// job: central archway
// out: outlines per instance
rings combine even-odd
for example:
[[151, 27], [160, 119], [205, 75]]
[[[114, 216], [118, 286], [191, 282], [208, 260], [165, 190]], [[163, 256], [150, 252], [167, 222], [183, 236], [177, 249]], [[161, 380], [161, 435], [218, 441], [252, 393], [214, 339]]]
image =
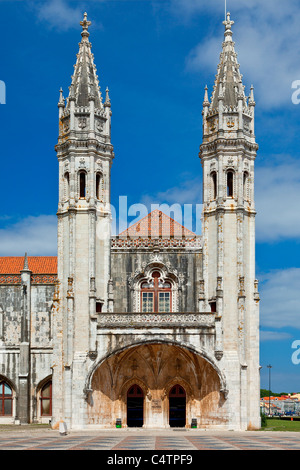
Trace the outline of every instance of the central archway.
[[129, 389], [127, 393], [127, 427], [143, 427], [144, 402], [144, 395], [142, 389], [138, 385], [134, 384]]
[[169, 423], [170, 427], [185, 427], [186, 423], [186, 393], [183, 387], [178, 384], [174, 385], [169, 393]]
[[88, 402], [88, 424], [98, 425], [102, 427], [114, 427], [117, 420], [121, 420], [122, 426], [152, 428], [185, 427], [190, 427], [193, 419], [197, 418], [200, 427], [227, 421], [226, 409], [223, 405], [225, 400], [222, 391], [224, 385], [217, 369], [204, 357], [176, 344], [166, 344], [153, 341], [124, 349], [110, 356], [95, 369], [90, 383], [87, 388], [91, 391]]

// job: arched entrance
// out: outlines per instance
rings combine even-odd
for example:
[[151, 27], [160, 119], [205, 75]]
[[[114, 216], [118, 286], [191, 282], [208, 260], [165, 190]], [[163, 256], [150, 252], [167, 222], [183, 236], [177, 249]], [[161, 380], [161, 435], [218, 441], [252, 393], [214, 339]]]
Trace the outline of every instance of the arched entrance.
[[183, 387], [177, 384], [177, 385], [173, 386], [169, 393], [169, 423], [170, 427], [185, 427], [186, 423], [186, 393]]
[[134, 384], [129, 389], [127, 393], [127, 427], [142, 427], [144, 418], [144, 394], [142, 390], [138, 385]]
[[115, 427], [116, 421], [120, 419], [123, 426], [150, 428], [164, 428], [182, 426], [190, 427], [193, 418], [199, 418], [199, 426], [206, 426], [212, 423], [211, 417], [213, 413], [219, 418], [214, 421], [218, 424], [221, 419], [226, 420], [226, 407], [222, 408], [224, 401], [221, 390], [222, 383], [217, 371], [207, 359], [180, 346], [153, 342], [134, 346], [123, 350], [107, 358], [94, 372], [91, 382], [87, 384], [87, 389], [93, 392], [88, 394], [88, 424], [98, 425], [104, 428]]

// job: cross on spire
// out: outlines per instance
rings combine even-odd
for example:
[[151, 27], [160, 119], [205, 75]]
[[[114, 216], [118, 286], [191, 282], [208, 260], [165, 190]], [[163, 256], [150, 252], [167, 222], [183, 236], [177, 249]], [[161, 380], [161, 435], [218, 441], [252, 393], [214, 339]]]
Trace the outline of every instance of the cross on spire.
[[85, 11], [83, 21], [80, 22], [81, 27], [82, 25], [83, 30], [81, 34], [84, 39], [84, 37], [88, 38], [89, 36], [89, 34], [88, 29], [91, 24], [91, 21], [88, 21], [87, 18], [87, 14]]
[[231, 20], [230, 16], [230, 12], [227, 12], [227, 21], [226, 19], [223, 23], [225, 26], [225, 39], [226, 41], [230, 41], [232, 36], [232, 32], [231, 28], [234, 23], [235, 22]]

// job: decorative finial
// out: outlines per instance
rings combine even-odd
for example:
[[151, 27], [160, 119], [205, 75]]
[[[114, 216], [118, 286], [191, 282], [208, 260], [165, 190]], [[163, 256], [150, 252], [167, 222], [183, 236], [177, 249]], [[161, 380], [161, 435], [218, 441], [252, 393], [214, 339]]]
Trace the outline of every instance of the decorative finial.
[[24, 263], [23, 270], [29, 271], [27, 270], [29, 270], [28, 261], [27, 253], [26, 251], [24, 259]]
[[208, 88], [206, 84], [205, 88], [204, 99], [203, 106], [206, 107], [204, 106], [209, 106], [210, 104], [208, 96]]
[[254, 88], [252, 84], [251, 86], [250, 90], [249, 103], [249, 104], [255, 106], [254, 92]]
[[227, 12], [227, 20], [226, 20], [222, 23], [225, 25], [226, 29], [227, 30], [231, 30], [231, 27], [234, 23], [234, 21], [232, 21], [230, 16], [230, 12]]
[[63, 96], [63, 91], [61, 87], [60, 90], [60, 94], [58, 106], [61, 107], [65, 107], [65, 100]]
[[83, 21], [80, 22], [81, 27], [82, 25], [83, 30], [81, 34], [83, 38], [88, 38], [89, 36], [89, 34], [88, 29], [91, 24], [91, 21], [88, 21], [87, 18], [87, 14], [85, 11]]
[[106, 97], [104, 105], [110, 107], [111, 105], [110, 99], [109, 96], [109, 90], [107, 86], [106, 91]]
[[232, 40], [232, 32], [231, 28], [234, 23], [234, 21], [231, 21], [230, 16], [230, 12], [228, 12], [227, 15], [227, 21], [226, 19], [223, 23], [225, 26], [225, 32], [224, 34], [226, 43], [227, 42], [231, 42]]

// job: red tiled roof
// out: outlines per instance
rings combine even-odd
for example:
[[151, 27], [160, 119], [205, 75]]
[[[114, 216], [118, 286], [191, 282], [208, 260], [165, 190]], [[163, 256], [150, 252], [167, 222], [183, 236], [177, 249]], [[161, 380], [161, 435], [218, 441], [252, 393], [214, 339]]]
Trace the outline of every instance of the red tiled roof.
[[[57, 257], [53, 256], [32, 257], [28, 256], [28, 266], [30, 271], [34, 274], [57, 274]], [[24, 266], [24, 257], [0, 257], [0, 274], [19, 274]]]
[[148, 237], [152, 238], [157, 237], [182, 237], [180, 236], [189, 237], [196, 237], [195, 233], [187, 229], [173, 219], [157, 209], [153, 211], [145, 217], [131, 226], [126, 230], [120, 233], [118, 237]]

